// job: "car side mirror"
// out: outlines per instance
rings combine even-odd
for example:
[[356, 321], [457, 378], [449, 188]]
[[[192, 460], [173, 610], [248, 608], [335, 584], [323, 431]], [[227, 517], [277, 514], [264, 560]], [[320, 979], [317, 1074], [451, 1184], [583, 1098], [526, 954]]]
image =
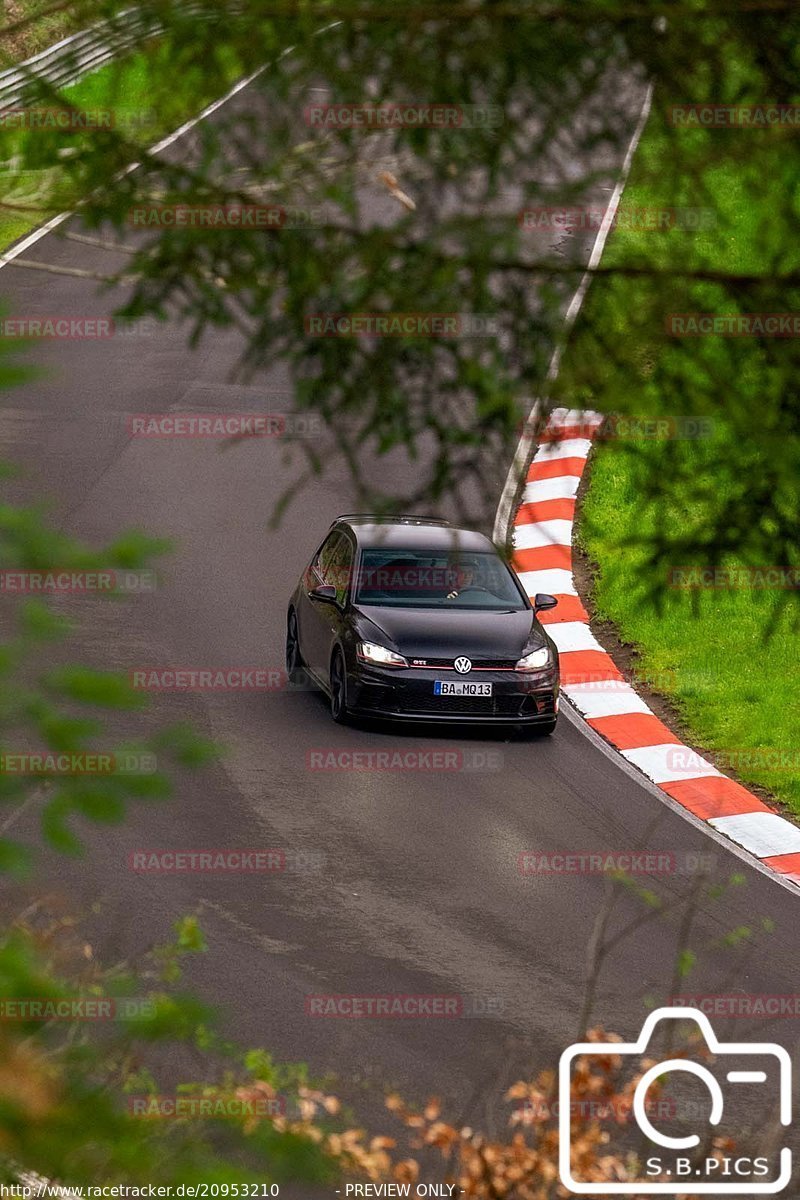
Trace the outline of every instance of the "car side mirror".
[[536, 612], [551, 609], [557, 606], [558, 601], [554, 596], [543, 593], [536, 593], [534, 599], [534, 609]]
[[326, 603], [337, 603], [337, 597], [336, 588], [331, 585], [321, 585], [312, 589], [308, 595], [311, 599]]

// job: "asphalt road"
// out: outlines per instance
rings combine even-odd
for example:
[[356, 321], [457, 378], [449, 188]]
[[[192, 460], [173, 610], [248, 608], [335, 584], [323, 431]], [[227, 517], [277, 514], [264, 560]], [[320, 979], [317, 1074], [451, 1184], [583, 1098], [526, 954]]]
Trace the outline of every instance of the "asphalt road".
[[[668, 806], [652, 787], [600, 747], [578, 719], [563, 718], [552, 740], [522, 742], [476, 734], [335, 727], [319, 694], [279, 691], [154, 696], [151, 721], [187, 719], [228, 748], [221, 765], [179, 779], [172, 803], [134, 805], [121, 827], [83, 828], [89, 852], [80, 865], [45, 852], [37, 884], [86, 912], [86, 932], [101, 959], [135, 958], [168, 934], [175, 916], [200, 907], [210, 950], [191, 965], [190, 978], [221, 1009], [226, 1030], [244, 1043], [266, 1045], [278, 1059], [305, 1061], [377, 1125], [384, 1089], [397, 1086], [412, 1101], [436, 1093], [452, 1115], [499, 1130], [505, 1110], [500, 1099], [509, 1082], [549, 1066], [575, 1037], [589, 974], [596, 989], [591, 1019], [632, 1039], [653, 1003], [666, 1002], [672, 991], [678, 927], [692, 893], [693, 875], [672, 871], [645, 881], [671, 907], [668, 915], [634, 926], [643, 904], [625, 892], [618, 897], [610, 929], [634, 923], [596, 971], [587, 966], [588, 946], [609, 886], [595, 874], [523, 876], [517, 865], [520, 852], [651, 851], [679, 856], [713, 854], [712, 878], [719, 883], [739, 871], [745, 880], [717, 900], [699, 900], [690, 936], [699, 957], [692, 993], [793, 993], [800, 943], [796, 898]], [[32, 353], [48, 374], [6, 395], [0, 419], [0, 451], [29, 471], [9, 492], [17, 499], [48, 495], [57, 524], [96, 545], [131, 525], [175, 540], [157, 592], [113, 604], [91, 599], [66, 603], [81, 621], [70, 655], [106, 667], [281, 667], [286, 601], [297, 577], [335, 514], [354, 506], [346, 478], [336, 469], [304, 491], [276, 532], [267, 528], [272, 506], [294, 473], [281, 440], [259, 439], [225, 452], [208, 439], [131, 440], [126, 415], [175, 409], [235, 412], [290, 386], [281, 369], [259, 377], [250, 396], [224, 382], [240, 349], [233, 335], [214, 335], [192, 354], [171, 326], [139, 338], [43, 343]], [[140, 875], [127, 868], [133, 849], [276, 847], [312, 857], [316, 867], [266, 875]], [[0, 272], [0, 290], [19, 315], [111, 313], [117, 298], [98, 296], [92, 283], [10, 266]], [[309, 751], [446, 748], [493, 752], [494, 770], [314, 771], [306, 766]], [[306, 1014], [306, 996], [332, 993], [459, 996], [467, 1014], [454, 1019], [321, 1019]], [[102, 269], [105, 252], [48, 236], [26, 254], [41, 261]], [[719, 1034], [795, 1044], [797, 1021], [717, 1021]], [[412, 466], [397, 454], [370, 469], [398, 485]], [[36, 836], [34, 803], [11, 826], [26, 840]], [[725, 933], [746, 925], [753, 935], [727, 948]]]

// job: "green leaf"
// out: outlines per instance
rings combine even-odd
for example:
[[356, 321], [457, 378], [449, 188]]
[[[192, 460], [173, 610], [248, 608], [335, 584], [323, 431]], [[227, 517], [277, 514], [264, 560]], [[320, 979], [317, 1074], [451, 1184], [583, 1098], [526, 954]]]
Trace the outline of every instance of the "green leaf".
[[20, 607], [20, 622], [24, 633], [32, 639], [44, 641], [54, 640], [64, 637], [71, 627], [71, 623], [65, 616], [55, 613], [42, 601], [35, 599], [28, 601]]
[[680, 977], [685, 978], [691, 971], [695, 965], [697, 960], [696, 954], [692, 951], [688, 949], [684, 949], [679, 953], [677, 964], [677, 970]]
[[187, 915], [176, 922], [174, 927], [177, 935], [177, 946], [180, 951], [191, 953], [205, 952], [208, 947], [198, 919], [194, 916]]
[[0, 870], [20, 878], [28, 876], [31, 870], [32, 858], [31, 852], [28, 848], [4, 838], [0, 842]]
[[154, 748], [169, 752], [178, 764], [190, 768], [200, 768], [219, 759], [221, 748], [215, 743], [198, 735], [193, 729], [185, 725], [168, 727], [160, 732], [150, 740]]
[[37, 723], [41, 735], [50, 749], [63, 752], [76, 751], [84, 748], [86, 739], [97, 733], [102, 728], [96, 720], [85, 718], [75, 718], [60, 714], [54, 711], [47, 711]]
[[120, 823], [125, 818], [126, 808], [124, 800], [109, 789], [103, 790], [98, 790], [87, 788], [82, 790], [72, 788], [70, 792], [70, 798], [75, 808], [93, 821], [108, 824]]
[[52, 673], [46, 681], [48, 687], [60, 694], [83, 703], [107, 708], [129, 710], [138, 709], [146, 706], [147, 698], [135, 690], [127, 679], [117, 673], [103, 672], [80, 666], [63, 667]]
[[82, 854], [83, 848], [81, 842], [67, 826], [66, 821], [69, 809], [65, 804], [63, 795], [59, 795], [52, 801], [46, 805], [42, 813], [41, 821], [43, 833], [46, 839], [53, 848], [63, 853], [76, 857]]

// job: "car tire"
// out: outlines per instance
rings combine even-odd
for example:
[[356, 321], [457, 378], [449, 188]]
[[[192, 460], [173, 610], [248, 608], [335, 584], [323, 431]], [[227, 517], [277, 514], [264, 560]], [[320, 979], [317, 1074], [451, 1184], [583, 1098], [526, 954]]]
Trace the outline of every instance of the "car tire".
[[549, 736], [553, 734], [556, 728], [557, 721], [556, 717], [552, 720], [535, 727], [537, 733], [543, 736]]
[[302, 656], [300, 651], [299, 636], [296, 613], [292, 608], [287, 617], [286, 650], [285, 658], [288, 683], [295, 685], [301, 684], [305, 681], [306, 677]]
[[345, 662], [341, 650], [337, 648], [332, 655], [330, 667], [330, 706], [331, 716], [334, 722], [344, 725], [349, 724], [349, 714], [347, 708], [347, 675]]

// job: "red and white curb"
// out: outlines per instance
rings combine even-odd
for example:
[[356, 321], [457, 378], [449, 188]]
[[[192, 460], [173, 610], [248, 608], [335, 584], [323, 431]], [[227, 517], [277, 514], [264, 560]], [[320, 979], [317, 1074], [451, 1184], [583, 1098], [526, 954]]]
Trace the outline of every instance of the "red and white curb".
[[624, 679], [611, 657], [594, 638], [586, 611], [578, 595], [572, 573], [572, 537], [577, 491], [602, 415], [563, 408], [554, 410], [540, 437], [513, 525], [513, 564], [530, 597], [541, 591], [557, 597], [558, 607], [539, 615], [559, 649], [563, 693], [595, 731], [673, 800], [756, 857], [765, 866], [800, 888], [800, 828], [778, 814], [761, 800], [682, 743]]

